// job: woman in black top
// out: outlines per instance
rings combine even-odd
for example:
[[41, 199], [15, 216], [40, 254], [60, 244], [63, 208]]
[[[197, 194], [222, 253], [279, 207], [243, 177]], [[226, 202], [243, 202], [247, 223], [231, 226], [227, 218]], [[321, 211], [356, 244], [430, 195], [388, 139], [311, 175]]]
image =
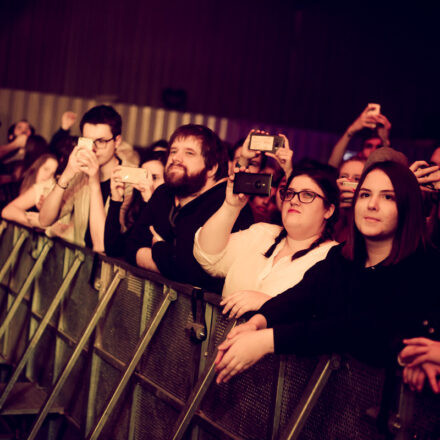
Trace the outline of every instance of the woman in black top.
[[227, 381], [233, 376], [251, 366], [267, 353], [310, 355], [334, 352], [348, 352], [362, 360], [382, 366], [396, 361], [402, 339], [417, 336], [428, 336], [438, 339], [439, 331], [438, 327], [440, 298], [437, 287], [436, 272], [440, 266], [440, 255], [426, 245], [421, 195], [416, 178], [405, 166], [392, 162], [372, 164], [362, 175], [354, 197], [354, 220], [346, 243], [332, 249], [325, 260], [318, 263], [306, 273], [301, 283], [269, 301], [246, 323], [235, 328], [220, 346], [217, 358], [218, 383]]

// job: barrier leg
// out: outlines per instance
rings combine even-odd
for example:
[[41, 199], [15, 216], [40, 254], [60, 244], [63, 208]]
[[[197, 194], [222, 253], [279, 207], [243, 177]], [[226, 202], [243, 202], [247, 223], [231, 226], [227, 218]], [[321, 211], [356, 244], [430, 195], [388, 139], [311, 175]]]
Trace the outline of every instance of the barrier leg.
[[319, 398], [333, 370], [339, 369], [340, 363], [340, 358], [336, 355], [332, 355], [331, 357], [325, 356], [321, 357], [303, 394], [300, 401], [294, 411], [291, 418], [291, 422], [281, 438], [283, 440], [293, 440], [298, 438], [303, 427], [314, 406]]
[[64, 279], [48, 310], [41, 321], [18, 364], [6, 387], [0, 397], [0, 409], [2, 408], [25, 366], [36, 347], [53, 315], [58, 307], [77, 271], [84, 260], [83, 254], [78, 254], [75, 259], [68, 273]]
[[177, 293], [169, 287], [166, 297], [163, 300], [159, 309], [156, 313], [149, 327], [145, 329], [141, 338], [137, 346], [133, 357], [126, 369], [122, 378], [110, 399], [105, 409], [93, 430], [87, 437], [87, 440], [96, 440], [99, 436], [110, 416], [114, 408], [131, 377], [144, 352], [145, 351], [164, 316], [171, 302], [177, 299]]
[[8, 271], [17, 257], [18, 253], [20, 250], [24, 242], [29, 235], [29, 232], [26, 230], [22, 230], [9, 256], [5, 262], [1, 270], [0, 271], [0, 282], [1, 282]]
[[13, 303], [8, 311], [6, 316], [0, 328], [0, 338], [2, 337], [8, 327], [9, 324], [18, 309], [19, 306], [36, 276], [40, 271], [47, 256], [50, 250], [53, 245], [53, 241], [47, 241], [44, 246], [41, 252], [28, 275], [15, 299]]
[[100, 300], [95, 311], [94, 312], [90, 321], [77, 344], [75, 349], [68, 362], [55, 384], [46, 401], [40, 411], [37, 419], [27, 440], [34, 440], [59, 392], [62, 388], [71, 372], [86, 344], [113, 295], [121, 280], [124, 278], [125, 274], [122, 269], [118, 269], [111, 283]]
[[[174, 433], [171, 438], [173, 440], [180, 440], [183, 436], [191, 420], [198, 408], [202, 400], [214, 378], [215, 374], [215, 363], [216, 351], [214, 351], [207, 362], [207, 366], [194, 388], [188, 400], [182, 410], [176, 423]], [[235, 319], [234, 321], [229, 324], [225, 331], [225, 336], [234, 328], [237, 322]]]

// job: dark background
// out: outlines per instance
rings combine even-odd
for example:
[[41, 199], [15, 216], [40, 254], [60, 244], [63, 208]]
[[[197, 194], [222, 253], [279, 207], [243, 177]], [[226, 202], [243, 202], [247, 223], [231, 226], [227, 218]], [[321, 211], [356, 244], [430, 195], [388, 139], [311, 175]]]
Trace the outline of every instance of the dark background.
[[163, 89], [184, 90], [188, 96], [183, 110], [329, 132], [341, 133], [369, 102], [379, 102], [393, 125], [393, 137], [410, 139], [423, 138], [440, 139], [440, 126], [437, 122], [439, 95], [439, 8], [418, 3], [408, 6], [401, 3], [345, 2], [239, 1], [175, 0], [118, 2], [111, 0], [86, 1], [31, 0], [0, 2], [0, 87], [39, 91], [82, 97], [114, 96], [116, 101], [163, 108]]

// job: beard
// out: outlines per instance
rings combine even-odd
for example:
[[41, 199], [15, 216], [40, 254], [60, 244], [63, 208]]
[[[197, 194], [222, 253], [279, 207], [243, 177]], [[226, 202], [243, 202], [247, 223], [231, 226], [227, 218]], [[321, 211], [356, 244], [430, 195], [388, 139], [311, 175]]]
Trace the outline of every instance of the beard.
[[[169, 164], [166, 169], [164, 176], [165, 184], [170, 188], [171, 188], [175, 196], [180, 197], [185, 197], [193, 195], [199, 192], [205, 185], [207, 181], [207, 168], [202, 169], [198, 174], [189, 175], [187, 168], [183, 165]], [[182, 169], [183, 173], [176, 174], [170, 169], [173, 165], [174, 167], [178, 166]]]

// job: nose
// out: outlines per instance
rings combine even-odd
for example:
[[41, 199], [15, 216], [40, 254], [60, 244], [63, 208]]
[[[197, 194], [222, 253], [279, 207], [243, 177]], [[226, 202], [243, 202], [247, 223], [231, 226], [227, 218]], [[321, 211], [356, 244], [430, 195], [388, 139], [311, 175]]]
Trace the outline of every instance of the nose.
[[368, 209], [373, 210], [377, 210], [378, 208], [378, 196], [376, 195], [371, 195], [368, 201]]
[[[299, 193], [295, 193], [291, 200], [290, 199], [290, 203], [293, 205], [294, 204], [299, 204], [300, 202], [299, 197]], [[295, 200], [296, 198], [296, 202]]]

